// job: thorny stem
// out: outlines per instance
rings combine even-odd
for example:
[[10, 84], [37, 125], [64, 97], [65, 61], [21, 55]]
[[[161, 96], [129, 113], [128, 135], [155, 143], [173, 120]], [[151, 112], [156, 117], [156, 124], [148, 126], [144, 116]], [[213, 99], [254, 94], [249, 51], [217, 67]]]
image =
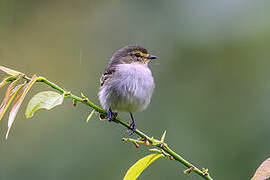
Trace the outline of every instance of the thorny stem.
[[[212, 178], [207, 171], [208, 170], [201, 170], [196, 167], [171, 149], [165, 144], [164, 143], [158, 144], [153, 141], [159, 141], [152, 138], [151, 138], [144, 133], [138, 129], [136, 129], [135, 132], [138, 136], [144, 139], [149, 141], [149, 143], [163, 150], [171, 156], [177, 161], [178, 161], [184, 165], [188, 168], [192, 168], [192, 171], [196, 173], [202, 177], [207, 180], [212, 180]], [[42, 82], [46, 84], [60, 92], [65, 94], [65, 97], [72, 98], [73, 100], [89, 106], [99, 113], [105, 116], [108, 115], [106, 111], [95, 104], [88, 99], [83, 97], [84, 98], [75, 95], [70, 92], [64, 90], [64, 89], [52, 82], [43, 77], [38, 77], [36, 82]], [[127, 128], [129, 128], [129, 124], [119, 118], [115, 118], [114, 121], [126, 127]], [[26, 76], [23, 77], [27, 80], [31, 79]]]

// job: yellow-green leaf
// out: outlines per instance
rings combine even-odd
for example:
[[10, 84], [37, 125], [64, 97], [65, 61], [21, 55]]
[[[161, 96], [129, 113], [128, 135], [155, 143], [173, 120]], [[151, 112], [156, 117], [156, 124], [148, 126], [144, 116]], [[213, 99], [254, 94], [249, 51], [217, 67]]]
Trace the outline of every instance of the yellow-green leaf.
[[25, 115], [27, 119], [33, 116], [35, 112], [36, 111], [43, 108], [49, 110], [58, 105], [62, 104], [62, 103], [64, 99], [64, 95], [62, 95], [56, 92], [52, 91], [44, 91], [37, 94], [30, 100], [26, 109]]
[[14, 121], [18, 111], [26, 95], [30, 89], [36, 81], [37, 80], [37, 76], [35, 74], [30, 81], [20, 90], [18, 95], [15, 99], [12, 105], [11, 110], [9, 115], [8, 124], [8, 129], [6, 135], [6, 140], [8, 137], [8, 135], [12, 125]]
[[264, 180], [270, 178], [270, 158], [269, 158], [263, 162], [256, 171], [254, 175], [251, 180]]
[[123, 180], [136, 180], [142, 172], [145, 169], [152, 163], [157, 159], [164, 156], [165, 155], [159, 154], [152, 154], [150, 155], [149, 155], [139, 160], [131, 167], [130, 167], [125, 176]]
[[0, 66], [0, 70], [1, 70], [8, 74], [13, 76], [21, 74], [23, 74], [23, 73], [10, 69], [3, 66]]

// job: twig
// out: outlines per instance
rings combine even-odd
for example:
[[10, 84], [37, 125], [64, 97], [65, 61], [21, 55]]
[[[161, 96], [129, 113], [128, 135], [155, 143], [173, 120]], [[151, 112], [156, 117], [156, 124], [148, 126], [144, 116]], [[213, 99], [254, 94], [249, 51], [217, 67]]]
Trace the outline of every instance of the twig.
[[[146, 141], [147, 141], [152, 145], [161, 149], [165, 152], [169, 154], [172, 158], [186, 166], [186, 167], [190, 169], [190, 171], [194, 172], [202, 177], [207, 180], [212, 180], [212, 177], [209, 175], [208, 170], [204, 169], [204, 168], [201, 170], [196, 167], [171, 149], [169, 147], [165, 142], [164, 144], [164, 136], [160, 141], [150, 137], [138, 129], [136, 129], [134, 133]], [[70, 98], [73, 99], [73, 102], [79, 102], [83, 104], [87, 105], [92, 108], [96, 111], [106, 117], [107, 113], [104, 109], [103, 109], [98, 106], [85, 97], [80, 97], [75, 95], [70, 92], [65, 90], [59, 86], [43, 77], [38, 77], [36, 81], [37, 82], [42, 82], [53, 88], [61, 93], [64, 93], [66, 98]], [[119, 118], [115, 118], [114, 121], [118, 123], [127, 128], [129, 128], [129, 124], [123, 120]], [[27, 80], [32, 79], [24, 75], [24, 77], [23, 78]], [[16, 79], [17, 78], [13, 78], [9, 80], [11, 81]]]

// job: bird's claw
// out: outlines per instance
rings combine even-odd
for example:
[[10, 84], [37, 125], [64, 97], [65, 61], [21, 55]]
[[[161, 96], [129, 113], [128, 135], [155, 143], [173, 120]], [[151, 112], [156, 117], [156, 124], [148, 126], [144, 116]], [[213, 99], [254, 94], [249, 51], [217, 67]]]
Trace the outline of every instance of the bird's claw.
[[111, 122], [112, 121], [117, 117], [118, 113], [116, 112], [112, 112], [112, 111], [110, 108], [107, 113], [107, 116], [104, 118], [109, 119], [107, 120]]
[[131, 122], [129, 126], [130, 131], [131, 129], [130, 135], [133, 135], [136, 130], [136, 124], [132, 113], [130, 111], [130, 116], [132, 121]]
[[132, 121], [130, 125], [129, 126], [130, 131], [130, 135], [133, 135], [136, 130], [136, 125], [135, 121]]

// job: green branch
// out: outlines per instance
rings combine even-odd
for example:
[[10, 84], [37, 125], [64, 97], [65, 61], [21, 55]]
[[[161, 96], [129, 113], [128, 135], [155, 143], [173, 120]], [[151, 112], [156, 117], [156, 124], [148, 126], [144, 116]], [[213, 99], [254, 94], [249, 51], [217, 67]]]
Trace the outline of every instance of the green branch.
[[[63, 94], [65, 98], [71, 98], [75, 106], [79, 102], [88, 106], [92, 108], [106, 118], [107, 112], [92, 102], [81, 93], [81, 97], [75, 95], [43, 77], [38, 77], [35, 75], [31, 78], [28, 77], [23, 73], [1, 66], [0, 65], [0, 70], [1, 70], [7, 73], [12, 76], [5, 79], [0, 83], [0, 87], [2, 87], [7, 83], [11, 82], [6, 93], [6, 95], [2, 105], [0, 108], [0, 120], [10, 103], [18, 91], [13, 90], [23, 86], [23, 89], [22, 93], [19, 93], [18, 97], [14, 100], [15, 102], [12, 107], [13, 112], [11, 112], [12, 118], [9, 118], [9, 131], [17, 112], [18, 107], [19, 108], [24, 97], [28, 91], [35, 82], [40, 82], [44, 83]], [[150, 150], [164, 155], [164, 157], [169, 157], [170, 160], [175, 160], [185, 165], [188, 169], [185, 170], [184, 173], [187, 174], [194, 172], [202, 177], [207, 180], [212, 180], [209, 174], [207, 169], [203, 169], [201, 170], [196, 167], [171, 149], [169, 147], [164, 141], [166, 133], [166, 130], [160, 140], [154, 139], [153, 137], [151, 138], [141, 131], [136, 128], [135, 132], [141, 139], [136, 140], [129, 138], [123, 138], [123, 140], [128, 142], [132, 142], [138, 147], [138, 143], [142, 143], [147, 146], [152, 145], [159, 149], [150, 149]], [[119, 118], [114, 118], [113, 121], [120, 124], [126, 128], [130, 128], [129, 124], [123, 120]], [[23, 78], [29, 83], [15, 86], [15, 82]], [[31, 116], [30, 114], [26, 116]]]
[[[177, 161], [181, 163], [187, 167], [188, 168], [186, 172], [190, 173], [192, 171], [196, 173], [205, 179], [209, 180], [213, 180], [212, 179], [207, 171], [207, 169], [203, 169], [201, 170], [196, 167], [178, 154], [168, 147], [168, 145], [155, 139], [151, 138], [144, 133], [138, 129], [136, 129], [135, 132], [138, 136], [146, 140], [151, 144], [161, 149], [167, 153], [171, 156]], [[55, 89], [61, 93], [65, 93], [66, 97], [72, 98], [75, 102], [81, 102], [81, 103], [89, 106], [99, 113], [105, 116], [107, 115], [107, 112], [103, 109], [98, 106], [85, 97], [80, 97], [75, 95], [70, 92], [65, 91], [64, 89], [50, 81], [43, 77], [38, 77], [36, 82], [42, 82], [46, 84]], [[121, 119], [119, 118], [115, 118], [114, 121], [126, 127], [127, 128], [129, 128], [129, 124]]]

